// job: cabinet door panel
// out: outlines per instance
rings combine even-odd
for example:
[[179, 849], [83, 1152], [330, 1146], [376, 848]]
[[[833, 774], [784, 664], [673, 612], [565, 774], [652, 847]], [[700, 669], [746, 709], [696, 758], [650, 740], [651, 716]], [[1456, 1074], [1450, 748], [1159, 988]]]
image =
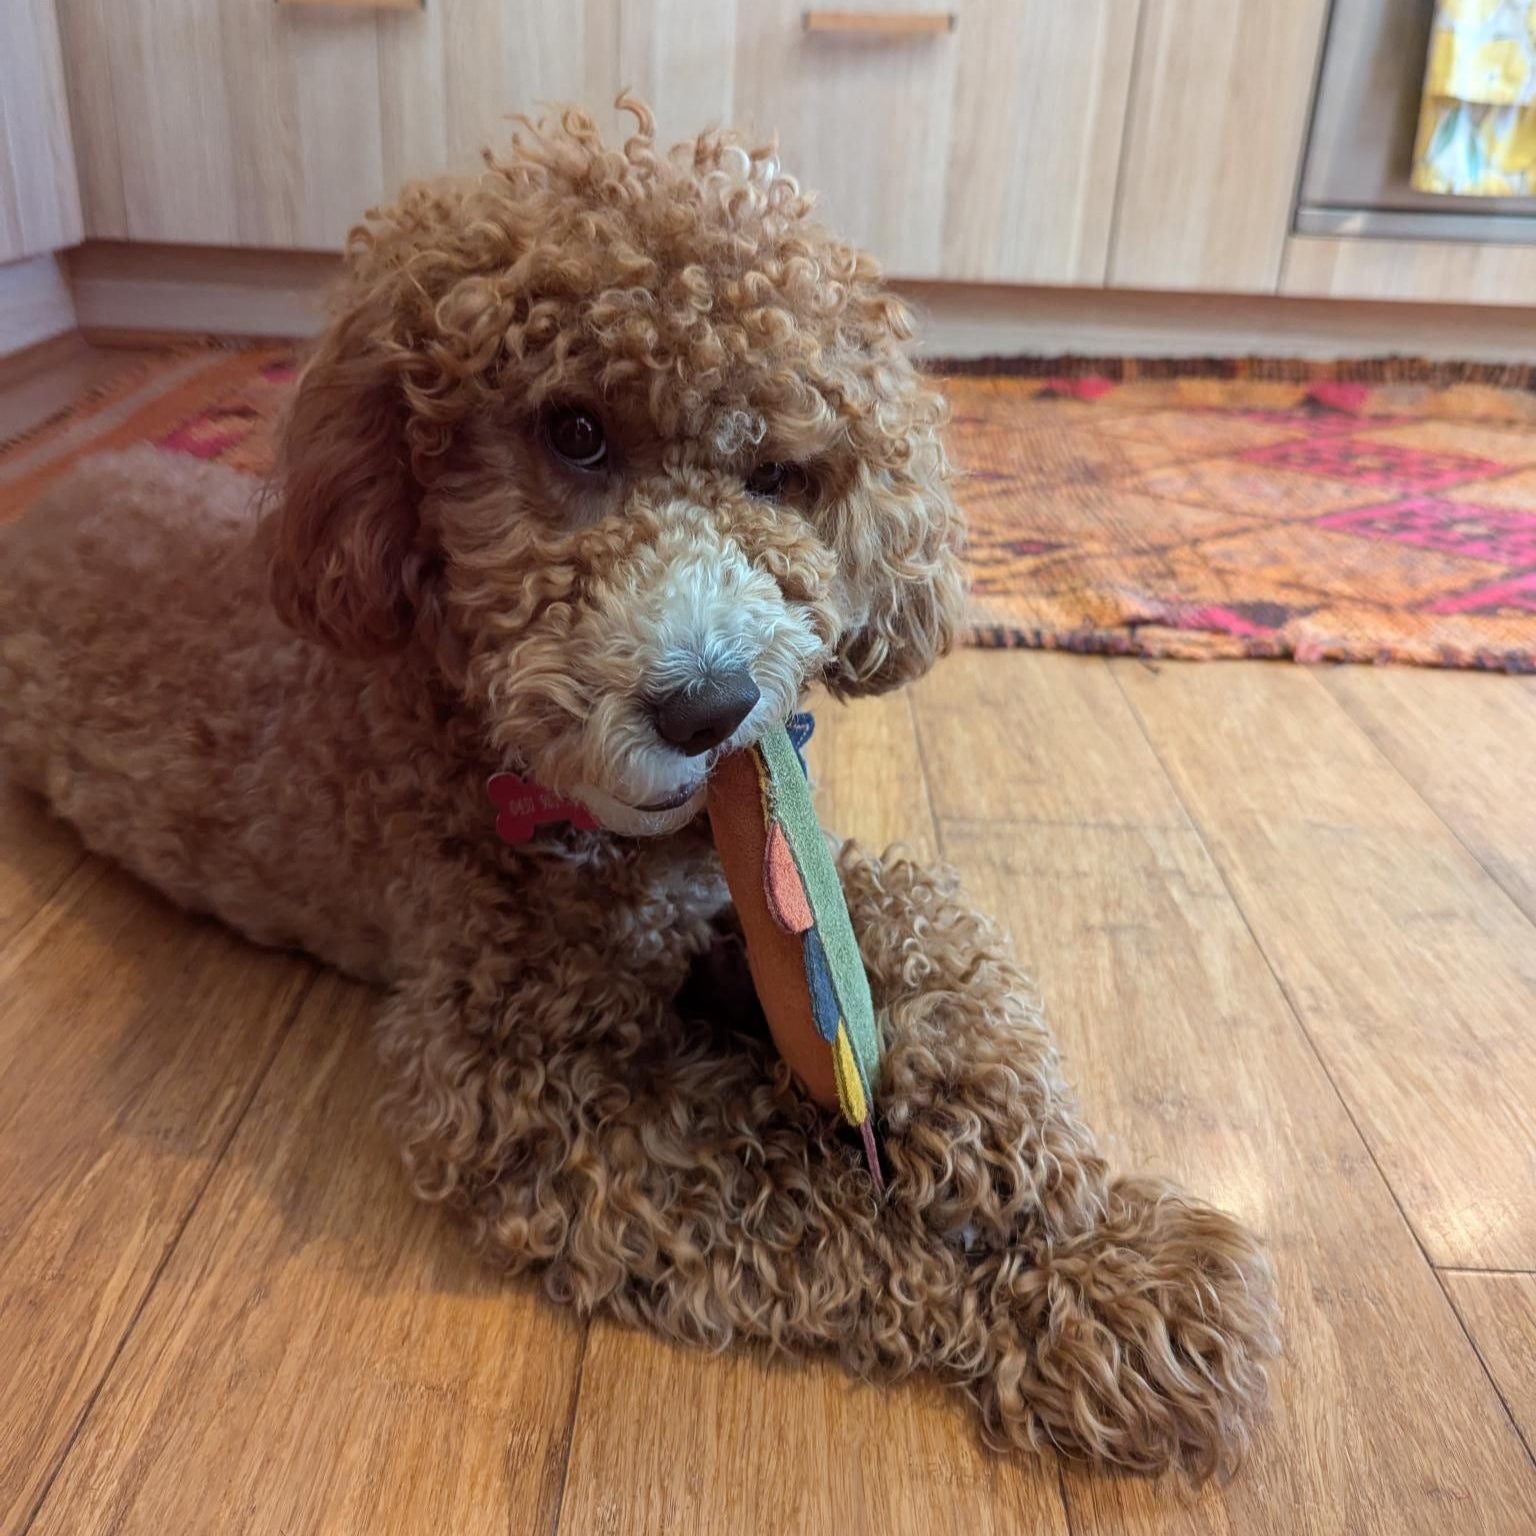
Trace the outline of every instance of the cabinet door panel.
[[1274, 291], [1291, 219], [1313, 86], [1326, 20], [1327, 0], [1146, 0], [1122, 164], [1119, 211], [1112, 240], [1110, 282], [1121, 287]]
[[90, 151], [85, 210], [89, 234], [112, 239], [333, 249], [362, 213], [412, 177], [475, 169], [482, 146], [508, 140], [507, 115], [562, 98], [594, 104], [606, 114], [616, 92], [617, 0], [567, 0], [544, 6], [520, 0], [452, 0], [417, 10], [275, 5], [269, 0], [63, 0], [76, 133]]
[[1104, 280], [1140, 0], [971, 0], [963, 9], [942, 250], [942, 276], [959, 279], [1100, 285]]
[[618, 0], [563, 0], [560, 4], [534, 5], [511, 0], [452, 0], [452, 4], [430, 4], [424, 12], [379, 17], [386, 182], [390, 190], [415, 177], [476, 170], [485, 146], [505, 146], [514, 131], [511, 114], [537, 115], [542, 106], [560, 102], [581, 103], [606, 123], [612, 121], [611, 104], [619, 89], [615, 65]]
[[91, 167], [84, 186], [88, 235], [154, 241], [290, 247], [334, 247], [357, 214], [383, 194], [377, 24], [372, 12], [279, 6], [262, 0], [61, 0], [69, 49], [71, 109], [76, 133]]
[[59, 33], [52, 0], [8, 0], [0, 27], [0, 264], [73, 244], [81, 238], [81, 214], [65, 95]]
[[[341, 243], [356, 217], [384, 194], [379, 103], [380, 77], [377, 34], [372, 14], [273, 5], [267, 0], [218, 0], [229, 144], [241, 179], [234, 202], [235, 244], [328, 249]], [[161, 167], [151, 168], [158, 181]]]
[[[112, 84], [101, 100], [114, 114], [112, 129], [120, 164], [127, 238], [239, 243], [243, 235], [241, 214], [258, 208], [259, 164], [246, 163], [238, 180], [225, 64], [224, 9], [196, 0], [136, 0], [132, 4], [106, 5], [101, 13], [109, 28]], [[260, 58], [247, 54], [242, 86], [249, 91], [265, 75]], [[274, 111], [269, 116], [275, 127], [282, 119]]]
[[657, 116], [658, 134], [669, 142], [692, 136], [707, 128], [735, 124], [737, 0], [715, 0], [701, 7], [696, 0], [622, 0], [618, 24], [618, 75], [622, 84], [647, 101]]
[[[813, 33], [804, 30], [802, 0], [737, 0], [734, 119], [743, 130], [766, 139], [777, 132], [786, 166], [820, 194], [826, 220], [875, 252], [892, 272], [933, 275], [942, 268], [944, 202], [959, 43], [958, 32], [908, 35]], [[882, 3], [848, 9], [932, 11], [933, 4]]]
[[[711, 5], [705, 14], [676, 0], [625, 0], [620, 23], [620, 73], [657, 104], [662, 130], [678, 136], [710, 123], [733, 122], [757, 136], [778, 135], [787, 167], [821, 195], [825, 219], [876, 251], [890, 271], [903, 275], [1004, 281], [1102, 283], [1139, 0], [951, 0], [954, 30], [907, 34], [805, 32], [802, 6], [787, 0]], [[909, 0], [898, 8], [865, 2], [861, 10], [934, 15], [935, 6]]]

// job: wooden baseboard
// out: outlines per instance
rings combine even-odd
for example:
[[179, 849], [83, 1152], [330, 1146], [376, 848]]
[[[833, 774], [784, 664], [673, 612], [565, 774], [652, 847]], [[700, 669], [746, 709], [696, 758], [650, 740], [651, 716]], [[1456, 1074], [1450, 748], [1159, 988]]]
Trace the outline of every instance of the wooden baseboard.
[[917, 283], [898, 284], [920, 316], [920, 350], [928, 356], [966, 358], [990, 356], [1189, 357], [1250, 356], [1323, 360], [1401, 356], [1488, 363], [1536, 363], [1536, 309], [1291, 297]]
[[76, 315], [67, 276], [58, 256], [47, 254], [0, 266], [0, 358], [7, 358], [76, 329]]
[[144, 346], [197, 334], [258, 338], [295, 338], [313, 335], [323, 326], [325, 293], [340, 271], [340, 256], [325, 253], [90, 242], [70, 254], [69, 267], [80, 328], [96, 344]]
[[[906, 282], [894, 284], [916, 306], [922, 319], [920, 350], [934, 357], [1030, 356], [1179, 357], [1246, 355], [1316, 359], [1399, 356], [1495, 363], [1536, 363], [1536, 308], [1256, 295], [1208, 294]], [[68, 265], [80, 327], [88, 339], [103, 345], [153, 346], [197, 334], [260, 338], [312, 336], [323, 325], [325, 293], [341, 269], [339, 257], [322, 253], [157, 246], [93, 242], [70, 254]]]

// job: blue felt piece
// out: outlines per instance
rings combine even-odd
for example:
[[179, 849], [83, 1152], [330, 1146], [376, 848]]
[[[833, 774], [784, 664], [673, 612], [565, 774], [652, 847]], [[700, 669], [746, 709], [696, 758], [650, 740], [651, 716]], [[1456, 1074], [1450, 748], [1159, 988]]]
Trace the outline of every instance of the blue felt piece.
[[829, 1044], [835, 1039], [842, 1015], [826, 954], [816, 929], [812, 927], [804, 933], [804, 950], [806, 974], [813, 1018], [819, 1035]]
[[793, 714], [786, 723], [786, 730], [802, 769], [809, 779], [809, 770], [805, 749], [814, 733], [815, 725], [814, 715], [810, 712], [804, 711]]

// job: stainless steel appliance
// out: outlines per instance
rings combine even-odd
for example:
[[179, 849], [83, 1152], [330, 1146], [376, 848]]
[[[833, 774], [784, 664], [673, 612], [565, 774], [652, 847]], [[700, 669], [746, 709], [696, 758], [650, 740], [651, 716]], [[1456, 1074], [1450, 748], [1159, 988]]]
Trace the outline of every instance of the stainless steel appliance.
[[1536, 243], [1536, 198], [1483, 198], [1434, 196], [1413, 191], [1410, 174], [1426, 54], [1434, 7], [1433, 0], [1333, 0], [1300, 191], [1296, 228], [1302, 233], [1487, 242]]

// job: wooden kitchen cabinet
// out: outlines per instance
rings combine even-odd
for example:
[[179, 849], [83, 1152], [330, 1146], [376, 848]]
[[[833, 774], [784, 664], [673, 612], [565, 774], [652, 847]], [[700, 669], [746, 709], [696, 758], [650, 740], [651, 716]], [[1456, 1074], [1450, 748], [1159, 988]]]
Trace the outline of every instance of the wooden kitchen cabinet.
[[[269, 0], [61, 0], [76, 135], [90, 168], [84, 184], [87, 233], [96, 238], [263, 247], [333, 249], [361, 212], [410, 177], [473, 168], [481, 145], [508, 137], [505, 114], [563, 98], [591, 103], [603, 115], [624, 83], [657, 104], [663, 133], [676, 136], [721, 121], [781, 138], [785, 163], [821, 194], [828, 219], [874, 249], [897, 275], [1098, 285], [1104, 278], [1139, 0], [951, 0], [955, 27], [916, 35], [806, 30], [802, 0], [719, 0], [704, 7], [677, 0], [451, 0], [418, 12], [275, 5]], [[945, 16], [919, 0], [851, 1], [854, 11]]]
[[52, 0], [7, 0], [0, 50], [0, 264], [74, 244], [82, 237], [82, 219], [65, 93], [60, 41]]
[[939, 275], [955, 279], [1098, 286], [1105, 278], [1140, 0], [973, 0], [965, 9], [950, 140]]
[[336, 249], [360, 214], [411, 177], [473, 167], [483, 144], [507, 137], [506, 113], [548, 97], [611, 99], [617, 88], [612, 66], [614, 0], [533, 5], [516, 0], [457, 0], [419, 10], [274, 5], [271, 0], [58, 0], [66, 34], [74, 128], [90, 167], [85, 187], [86, 227], [91, 237], [161, 242], [308, 249]]
[[1140, 0], [954, 0], [941, 10], [917, 0], [842, 5], [862, 15], [954, 15], [953, 29], [934, 32], [806, 30], [800, 0], [726, 0], [702, 9], [674, 0], [625, 0], [620, 17], [620, 74], [659, 106], [663, 128], [675, 134], [726, 120], [763, 137], [778, 133], [785, 164], [820, 194], [827, 219], [874, 250], [890, 272], [904, 276], [1097, 285], [1104, 279], [1119, 149]]
[[620, 88], [616, 59], [619, 0], [431, 0], [422, 13], [379, 16], [380, 74], [378, 107], [383, 127], [385, 183], [390, 194], [408, 179], [478, 168], [483, 147], [507, 144], [515, 127], [507, 120], [514, 112], [535, 116], [543, 103], [578, 101], [611, 122], [609, 109]]
[[[777, 130], [786, 166], [820, 194], [829, 222], [877, 252], [889, 270], [915, 274], [938, 272], [942, 262], [944, 202], [960, 49], [959, 32], [897, 34], [809, 32], [802, 27], [802, 0], [738, 0], [733, 119], [743, 129], [765, 138]], [[933, 5], [882, 5], [881, 10], [934, 11]]]
[[1109, 275], [1113, 287], [1275, 292], [1291, 222], [1316, 72], [1327, 20], [1328, 0], [1146, 0], [1126, 131]]
[[66, 41], [71, 113], [82, 160], [89, 168], [83, 187], [87, 235], [98, 238], [247, 246], [322, 247], [338, 245], [356, 214], [382, 195], [385, 187], [379, 107], [379, 42], [375, 13], [275, 5], [269, 0], [57, 0]]

